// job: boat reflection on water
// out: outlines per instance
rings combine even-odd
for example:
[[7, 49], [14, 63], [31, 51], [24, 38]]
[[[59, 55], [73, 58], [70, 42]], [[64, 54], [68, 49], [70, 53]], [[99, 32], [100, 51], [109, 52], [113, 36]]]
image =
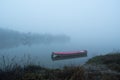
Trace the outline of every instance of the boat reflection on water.
[[75, 58], [86, 57], [87, 55], [87, 50], [80, 50], [82, 51], [69, 52], [52, 52], [52, 53], [51, 57], [53, 61], [58, 60], [70, 59]]

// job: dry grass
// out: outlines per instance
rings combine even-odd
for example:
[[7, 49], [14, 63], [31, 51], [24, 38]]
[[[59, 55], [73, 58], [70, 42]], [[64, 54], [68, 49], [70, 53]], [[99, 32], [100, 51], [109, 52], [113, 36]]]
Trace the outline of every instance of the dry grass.
[[[97, 72], [97, 70], [95, 71], [88, 69], [87, 71], [84, 66], [66, 66], [62, 69], [52, 69], [41, 67], [40, 65], [34, 64], [32, 64], [34, 63], [28, 60], [24, 62], [28, 64], [25, 64], [21, 65], [15, 62], [13, 61], [15, 61], [15, 57], [11, 60], [12, 62], [11, 63], [7, 63], [6, 58], [3, 56], [1, 56], [1, 62], [2, 62], [0, 66], [0, 80], [120, 80], [119, 74], [115, 75], [108, 72], [109, 73], [102, 73], [98, 70]], [[109, 67], [110, 66], [114, 66], [108, 63], [116, 64], [117, 66], [113, 68], [113, 67], [111, 68], [118, 70], [119, 70], [120, 66], [118, 63], [119, 63], [118, 58], [119, 60], [118, 53], [116, 57], [116, 54], [111, 54], [109, 55], [101, 56], [94, 57], [94, 58], [89, 60], [88, 63], [92, 63], [97, 61], [100, 61], [100, 65], [101, 64], [109, 64]], [[103, 60], [105, 61], [101, 61], [101, 59]], [[97, 62], [97, 63], [98, 64], [99, 62]], [[113, 59], [115, 60], [112, 60]]]

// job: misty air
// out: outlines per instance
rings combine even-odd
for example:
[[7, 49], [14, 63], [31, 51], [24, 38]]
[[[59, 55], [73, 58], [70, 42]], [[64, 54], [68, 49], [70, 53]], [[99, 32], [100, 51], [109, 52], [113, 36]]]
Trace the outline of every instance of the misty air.
[[5, 1], [7, 0], [1, 0], [0, 3], [0, 80], [120, 80], [120, 35], [119, 37], [120, 31], [120, 1], [118, 0], [60, 0], [11, 0]]

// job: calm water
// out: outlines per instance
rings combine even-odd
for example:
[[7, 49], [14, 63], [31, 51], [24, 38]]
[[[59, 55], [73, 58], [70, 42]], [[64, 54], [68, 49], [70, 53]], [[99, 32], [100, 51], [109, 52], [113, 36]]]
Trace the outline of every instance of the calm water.
[[[43, 66], [51, 68], [60, 68], [66, 65], [79, 65], [84, 63], [90, 58], [94, 56], [102, 54], [106, 54], [107, 53], [115, 50], [115, 51], [119, 49], [120, 46], [115, 44], [114, 45], [112, 44], [108, 45], [104, 44], [100, 44], [98, 43], [97, 45], [97, 43], [93, 45], [94, 44], [87, 44], [75, 43], [69, 42], [71, 43], [61, 44], [52, 44], [40, 45], [42, 44], [38, 45], [24, 46], [19, 46], [14, 48], [4, 49], [0, 49], [0, 54], [6, 56], [7, 58], [11, 58], [15, 57], [16, 59], [14, 60], [18, 61], [17, 60], [21, 63], [28, 59], [29, 59], [34, 63], [38, 63]], [[51, 53], [54, 51], [78, 51], [81, 50], [86, 50], [88, 51], [88, 55], [87, 57], [79, 58], [70, 59], [64, 60], [52, 61], [51, 57]]]

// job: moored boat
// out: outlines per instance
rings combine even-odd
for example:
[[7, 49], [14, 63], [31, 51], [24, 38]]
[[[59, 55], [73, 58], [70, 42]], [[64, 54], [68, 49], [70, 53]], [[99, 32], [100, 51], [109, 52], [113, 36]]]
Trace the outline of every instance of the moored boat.
[[78, 51], [68, 52], [52, 52], [51, 58], [53, 59], [51, 60], [57, 60], [68, 59], [72, 58], [83, 57], [87, 56], [87, 50], [80, 50], [82, 51]]

